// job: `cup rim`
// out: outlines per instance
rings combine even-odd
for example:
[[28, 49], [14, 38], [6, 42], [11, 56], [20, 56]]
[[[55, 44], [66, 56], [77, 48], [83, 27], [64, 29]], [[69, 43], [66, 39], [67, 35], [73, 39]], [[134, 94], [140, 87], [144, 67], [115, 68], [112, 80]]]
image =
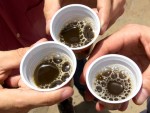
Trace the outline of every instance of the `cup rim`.
[[[111, 104], [117, 104], [126, 102], [133, 98], [139, 91], [141, 89], [142, 83], [142, 74], [140, 69], [136, 63], [134, 61], [127, 57], [122, 55], [116, 54], [107, 54], [109, 55], [105, 55], [98, 58], [94, 61], [92, 62], [88, 68], [86, 75], [86, 83], [89, 90], [93, 95], [94, 96], [100, 101], [103, 102]], [[92, 89], [90, 83], [88, 81], [90, 74], [89, 76], [90, 70], [91, 68], [100, 61], [100, 60], [110, 58], [114, 58], [112, 57], [117, 57], [118, 59], [116, 60], [119, 60], [119, 58], [126, 60], [131, 63], [132, 63], [132, 64], [134, 68], [132, 69], [136, 68], [136, 70], [139, 75], [138, 78], [139, 76], [139, 81], [138, 83], [139, 87], [135, 86], [136, 88], [135, 92], [130, 96], [122, 100], [116, 101], [114, 101], [106, 100], [97, 95]]]
[[[75, 55], [73, 51], [67, 46], [63, 44], [52, 41], [45, 41], [47, 42], [43, 42], [36, 44], [26, 52], [21, 61], [20, 66], [20, 75], [22, 80], [28, 87], [37, 91], [51, 91], [56, 90], [64, 86], [68, 83], [70, 82], [70, 81], [73, 77], [76, 70], [77, 63]], [[39, 47], [43, 45], [44, 45], [47, 44], [54, 44], [59, 45], [65, 48], [70, 52], [72, 57], [71, 60], [73, 61], [73, 65], [74, 69], [73, 69], [71, 74], [69, 78], [64, 82], [60, 85], [57, 86], [53, 88], [43, 89], [36, 87], [35, 87], [26, 81], [25, 76], [24, 78], [23, 68], [25, 61], [25, 60], [28, 56], [33, 51]]]
[[81, 50], [88, 47], [93, 44], [98, 37], [100, 32], [100, 27], [101, 25], [100, 20], [97, 14], [95, 14], [97, 13], [93, 11], [95, 10], [93, 10], [89, 7], [85, 5], [81, 4], [69, 4], [71, 5], [67, 5], [58, 10], [53, 16], [50, 23], [50, 30], [51, 36], [53, 40], [59, 43], [62, 43], [56, 39], [58, 38], [54, 38], [55, 36], [54, 37], [53, 32], [52, 27], [53, 29], [52, 25], [53, 27], [53, 22], [57, 15], [63, 11], [64, 10], [71, 7], [82, 7], [90, 11], [91, 13], [92, 11], [92, 13], [95, 17], [98, 23], [97, 22], [98, 26], [98, 29], [97, 27], [98, 31], [98, 35], [97, 33], [94, 38], [91, 40], [93, 41], [91, 41], [87, 44], [83, 46], [75, 48], [69, 47], [73, 50]]

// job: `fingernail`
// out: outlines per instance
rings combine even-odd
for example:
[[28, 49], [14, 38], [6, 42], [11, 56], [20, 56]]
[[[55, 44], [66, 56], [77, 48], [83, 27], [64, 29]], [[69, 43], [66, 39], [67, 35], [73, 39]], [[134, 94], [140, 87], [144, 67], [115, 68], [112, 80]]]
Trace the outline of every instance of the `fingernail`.
[[73, 95], [73, 89], [71, 88], [67, 88], [63, 91], [62, 96], [62, 100], [63, 100], [67, 99]]
[[102, 35], [106, 30], [108, 26], [102, 19], [101, 22], [101, 30], [100, 34]]
[[43, 38], [39, 40], [34, 44], [36, 44], [47, 41], [47, 39], [45, 38]]
[[46, 23], [46, 34], [49, 35], [50, 35], [50, 21], [52, 20], [48, 20]]
[[105, 30], [106, 32], [107, 27], [108, 26], [105, 25], [101, 26], [101, 32], [100, 33], [101, 35], [104, 34]]
[[86, 81], [85, 81], [83, 73], [82, 74], [80, 77], [80, 83], [81, 85], [85, 85], [86, 83]]
[[101, 28], [104, 24], [104, 21], [102, 19], [101, 22]]

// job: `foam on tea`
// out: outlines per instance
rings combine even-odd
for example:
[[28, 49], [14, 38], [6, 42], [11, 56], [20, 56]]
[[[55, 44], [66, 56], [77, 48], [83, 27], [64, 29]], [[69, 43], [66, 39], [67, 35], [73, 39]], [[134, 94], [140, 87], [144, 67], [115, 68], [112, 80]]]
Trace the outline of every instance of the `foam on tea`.
[[129, 74], [129, 72], [130, 70], [124, 66], [119, 64], [115, 64], [113, 65], [107, 66], [100, 70], [96, 77], [94, 81], [94, 89], [97, 94], [102, 98], [107, 100], [114, 101], [122, 100], [128, 97], [131, 93], [134, 86], [133, 85], [133, 80]]
[[94, 37], [94, 32], [92, 26], [93, 25], [89, 23], [85, 20], [76, 20], [78, 21], [73, 21], [65, 25], [63, 29], [61, 30], [60, 35], [60, 41], [65, 44], [68, 45], [68, 46], [73, 48], [80, 47], [89, 43]]
[[54, 53], [49, 56], [48, 56], [44, 59], [39, 64], [36, 68], [34, 72], [34, 76], [33, 77], [35, 84], [39, 87], [44, 89], [45, 88], [51, 88], [56, 87], [56, 86], [61, 84], [68, 78], [69, 78], [70, 75], [72, 71], [72, 66], [71, 61], [67, 55], [59, 53]]

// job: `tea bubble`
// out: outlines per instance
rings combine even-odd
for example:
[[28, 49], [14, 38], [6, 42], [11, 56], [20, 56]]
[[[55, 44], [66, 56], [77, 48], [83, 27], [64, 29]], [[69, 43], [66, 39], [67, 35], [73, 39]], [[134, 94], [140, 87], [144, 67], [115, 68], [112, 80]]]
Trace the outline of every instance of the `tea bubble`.
[[94, 37], [94, 32], [92, 26], [87, 21], [81, 20], [76, 20], [74, 21], [73, 21], [65, 25], [63, 29], [61, 31], [59, 36], [60, 38], [60, 42], [61, 42], [69, 46], [70, 47], [71, 47], [75, 48], [80, 47], [84, 45], [87, 45]]
[[117, 64], [113, 65], [107, 66], [101, 69], [97, 75], [94, 82], [95, 91], [101, 98], [112, 101], [116, 101], [124, 99], [128, 97], [132, 91], [133, 84], [132, 79], [129, 74], [125, 67], [119, 64]]
[[36, 68], [34, 72], [34, 74], [33, 78], [36, 86], [37, 86], [43, 89], [56, 87], [56, 86], [61, 84], [66, 81], [67, 77], [68, 79], [72, 71], [72, 67], [71, 60], [67, 55], [63, 54], [54, 53], [50, 55], [43, 59], [44, 60], [40, 62], [40, 63]]

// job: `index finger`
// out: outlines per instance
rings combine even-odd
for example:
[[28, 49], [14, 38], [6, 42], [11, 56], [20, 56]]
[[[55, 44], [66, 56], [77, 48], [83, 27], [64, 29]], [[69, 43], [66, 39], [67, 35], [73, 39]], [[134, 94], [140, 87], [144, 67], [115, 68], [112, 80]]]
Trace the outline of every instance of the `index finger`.
[[101, 34], [103, 34], [107, 28], [109, 24], [111, 12], [112, 5], [111, 0], [97, 0], [97, 5], [98, 15], [100, 19], [101, 23], [101, 28], [102, 26], [101, 30]]
[[49, 34], [49, 29], [50, 29], [49, 25], [52, 17], [57, 10], [61, 7], [60, 5], [63, 0], [45, 0], [44, 7], [44, 14], [46, 21], [46, 33]]

